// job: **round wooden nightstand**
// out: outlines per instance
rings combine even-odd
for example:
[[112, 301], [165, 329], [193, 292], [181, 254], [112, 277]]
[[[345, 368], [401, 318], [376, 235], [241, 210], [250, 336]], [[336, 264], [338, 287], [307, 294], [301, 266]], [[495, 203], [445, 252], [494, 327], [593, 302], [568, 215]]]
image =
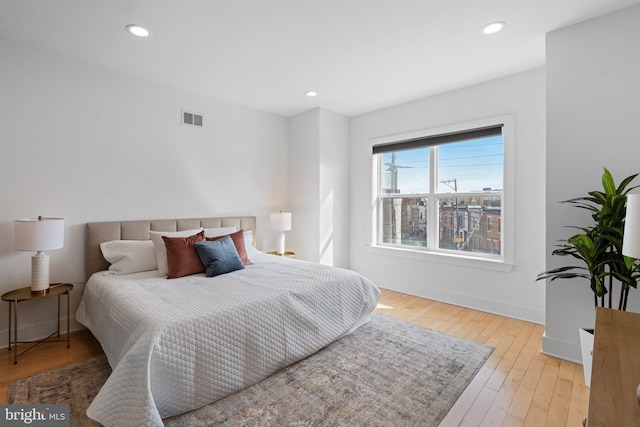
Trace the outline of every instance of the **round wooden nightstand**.
[[[14, 364], [16, 364], [18, 356], [23, 354], [37, 345], [43, 342], [66, 342], [69, 349], [70, 345], [69, 323], [70, 319], [70, 302], [69, 298], [70, 292], [73, 288], [73, 285], [68, 283], [56, 283], [51, 285], [45, 293], [32, 294], [30, 287], [16, 289], [8, 292], [2, 295], [1, 300], [9, 302], [9, 345], [8, 350], [10, 351], [13, 344], [14, 356]], [[17, 335], [18, 325], [17, 326], [18, 318], [17, 314], [18, 308], [18, 303], [33, 301], [41, 299], [51, 298], [56, 296], [58, 300], [58, 307], [57, 330], [44, 339], [29, 341], [18, 341]], [[60, 336], [60, 298], [63, 294], [67, 296], [67, 335], [66, 340], [54, 340], [50, 339], [55, 335]], [[17, 352], [17, 344], [32, 343], [34, 344], [19, 354]]]

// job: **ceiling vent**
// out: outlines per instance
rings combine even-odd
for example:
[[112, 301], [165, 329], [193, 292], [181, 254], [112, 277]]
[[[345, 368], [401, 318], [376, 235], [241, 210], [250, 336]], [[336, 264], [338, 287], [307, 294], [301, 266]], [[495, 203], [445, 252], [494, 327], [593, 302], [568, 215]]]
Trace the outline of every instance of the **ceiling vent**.
[[181, 121], [183, 125], [196, 126], [203, 127], [203, 116], [201, 113], [191, 112], [193, 111], [181, 110]]

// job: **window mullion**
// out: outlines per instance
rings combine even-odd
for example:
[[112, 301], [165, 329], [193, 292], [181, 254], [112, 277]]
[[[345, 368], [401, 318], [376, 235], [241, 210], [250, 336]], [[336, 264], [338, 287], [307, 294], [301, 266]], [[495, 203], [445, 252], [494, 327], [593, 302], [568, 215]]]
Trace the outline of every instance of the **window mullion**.
[[437, 248], [438, 244], [438, 236], [439, 230], [437, 206], [437, 200], [435, 196], [437, 185], [438, 174], [437, 173], [438, 168], [437, 161], [437, 146], [432, 146], [430, 149], [429, 185], [428, 212], [429, 216], [427, 226], [427, 247], [431, 249]]

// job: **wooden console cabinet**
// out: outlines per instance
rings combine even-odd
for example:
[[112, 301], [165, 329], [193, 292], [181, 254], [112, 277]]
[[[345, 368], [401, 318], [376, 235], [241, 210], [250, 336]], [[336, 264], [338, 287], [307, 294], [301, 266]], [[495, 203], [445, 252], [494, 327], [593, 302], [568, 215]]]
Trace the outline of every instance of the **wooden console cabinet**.
[[640, 380], [640, 314], [626, 312], [598, 307], [596, 311], [596, 322], [594, 339], [593, 360], [588, 414], [587, 423], [588, 427], [617, 426], [640, 426], [640, 406], [636, 393]]

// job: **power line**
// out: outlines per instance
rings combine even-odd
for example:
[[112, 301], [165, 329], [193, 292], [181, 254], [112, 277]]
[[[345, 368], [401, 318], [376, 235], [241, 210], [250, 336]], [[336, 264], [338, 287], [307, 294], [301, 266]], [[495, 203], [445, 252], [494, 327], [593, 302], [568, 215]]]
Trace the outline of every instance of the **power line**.
[[472, 156], [458, 157], [442, 158], [438, 159], [441, 161], [448, 160], [467, 159], [475, 158], [488, 157], [495, 157], [499, 156], [501, 157], [504, 155], [500, 153], [501, 154], [492, 154], [482, 155]]
[[488, 166], [502, 166], [505, 164], [503, 163], [483, 163], [479, 164], [474, 164], [454, 165], [439, 166], [440, 169], [457, 167], [455, 168], [463, 167], [467, 167]]

